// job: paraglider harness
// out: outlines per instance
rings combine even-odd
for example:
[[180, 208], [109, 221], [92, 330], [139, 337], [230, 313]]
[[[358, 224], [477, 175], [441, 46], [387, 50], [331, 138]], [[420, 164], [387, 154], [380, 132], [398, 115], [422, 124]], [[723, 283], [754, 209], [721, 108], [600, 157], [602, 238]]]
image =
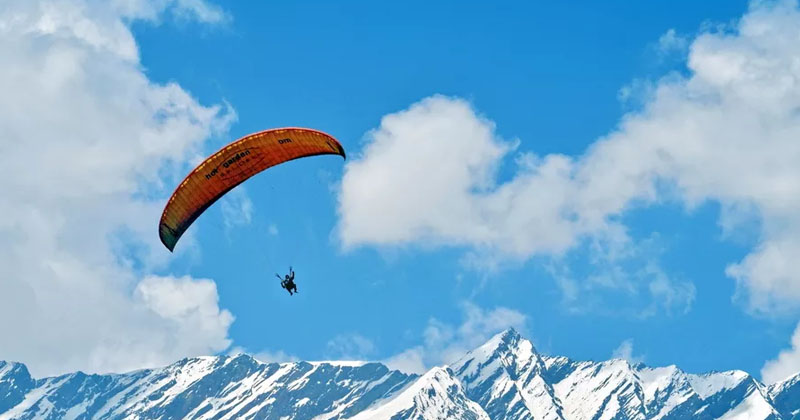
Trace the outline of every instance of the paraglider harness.
[[294, 273], [291, 266], [290, 269], [290, 274], [286, 275], [285, 279], [280, 276], [277, 272], [276, 275], [281, 281], [281, 287], [285, 289], [292, 295], [297, 292], [297, 287], [293, 280], [294, 280]]

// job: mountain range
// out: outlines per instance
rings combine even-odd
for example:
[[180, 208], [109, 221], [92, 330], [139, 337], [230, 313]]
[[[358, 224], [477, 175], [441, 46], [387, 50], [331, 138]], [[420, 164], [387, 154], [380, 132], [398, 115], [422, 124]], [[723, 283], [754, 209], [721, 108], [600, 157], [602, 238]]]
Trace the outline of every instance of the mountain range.
[[800, 374], [774, 385], [766, 385], [741, 370], [690, 375], [675, 366], [651, 367], [618, 359], [596, 362], [539, 354], [531, 342], [509, 328], [448, 366], [435, 367], [422, 375], [402, 373], [375, 362], [314, 362], [262, 363], [247, 355], [186, 358], [166, 367], [119, 374], [85, 374], [81, 372], [39, 379], [32, 378], [25, 364], [0, 361], [0, 419], [314, 419], [364, 419], [585, 420], [710, 419], [800, 419]]

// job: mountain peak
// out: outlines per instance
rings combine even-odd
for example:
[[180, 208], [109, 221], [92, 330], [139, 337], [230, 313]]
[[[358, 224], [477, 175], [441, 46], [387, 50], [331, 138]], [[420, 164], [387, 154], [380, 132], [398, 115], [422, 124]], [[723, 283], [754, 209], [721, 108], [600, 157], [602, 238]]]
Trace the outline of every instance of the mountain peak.
[[458, 379], [454, 377], [449, 369], [444, 367], [434, 367], [407, 387], [390, 398], [371, 407], [355, 416], [351, 420], [382, 419], [390, 419], [400, 418], [418, 420], [430, 420], [448, 418], [453, 418], [475, 420], [490, 420], [490, 418], [478, 404], [467, 397]]
[[530, 341], [524, 338], [513, 328], [507, 328], [492, 337], [482, 345], [470, 351], [452, 365], [453, 369], [459, 376], [464, 375], [470, 376], [488, 367], [495, 369], [499, 368], [515, 370], [521, 366], [541, 364], [540, 358], [536, 350]]
[[10, 362], [0, 361], [0, 381], [7, 380], [10, 378], [24, 378], [27, 380], [32, 380], [29, 372], [27, 368], [24, 364], [16, 362]]
[[[509, 327], [493, 336], [482, 345], [472, 351], [473, 352], [481, 351], [487, 353], [492, 353], [506, 351], [512, 351], [522, 344], [523, 345], [530, 342], [521, 336], [513, 327]], [[531, 349], [535, 354], [535, 350], [531, 344]]]
[[561, 408], [552, 385], [545, 380], [544, 375], [546, 368], [543, 360], [538, 354], [530, 341], [524, 338], [514, 328], [508, 328], [494, 336], [481, 346], [471, 351], [463, 358], [453, 365], [453, 370], [462, 383], [468, 397], [480, 404], [492, 419], [532, 419], [563, 420]]
[[800, 411], [800, 376], [767, 388], [745, 372], [735, 371], [687, 374], [675, 366], [660, 367], [632, 366], [624, 360], [599, 361], [573, 361], [566, 357], [551, 357], [538, 354], [531, 343], [512, 327], [499, 332], [451, 366], [436, 367], [421, 376], [391, 370], [381, 363], [342, 361], [263, 363], [246, 354], [186, 358], [163, 368], [145, 369], [123, 374], [95, 375], [69, 374], [51, 378], [32, 379], [24, 364], [0, 362], [0, 418], [67, 418], [79, 411], [87, 418], [258, 418], [391, 419], [428, 420], [451, 418], [478, 420], [591, 420], [595, 419], [646, 420], [678, 418], [777, 420], [795, 418]]
[[512, 327], [509, 327], [497, 334], [502, 340], [507, 342], [518, 341], [523, 338], [516, 329]]

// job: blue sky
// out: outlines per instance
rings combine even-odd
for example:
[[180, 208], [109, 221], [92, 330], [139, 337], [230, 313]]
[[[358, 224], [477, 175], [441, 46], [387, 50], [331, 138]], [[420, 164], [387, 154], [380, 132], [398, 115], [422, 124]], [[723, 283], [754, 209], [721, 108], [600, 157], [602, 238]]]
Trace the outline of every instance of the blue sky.
[[[631, 357], [655, 366], [675, 364], [690, 372], [742, 369], [756, 375], [787, 346], [797, 323], [797, 296], [793, 292], [797, 276], [765, 273], [764, 265], [739, 263], [776, 243], [777, 265], [795, 255], [778, 232], [799, 226], [779, 200], [758, 194], [773, 181], [740, 189], [723, 183], [737, 173], [784, 167], [774, 156], [794, 156], [797, 144], [779, 135], [759, 147], [760, 133], [743, 124], [739, 146], [776, 152], [758, 162], [717, 150], [728, 126], [709, 114], [749, 116], [746, 77], [726, 72], [726, 56], [793, 58], [797, 52], [753, 34], [739, 20], [774, 26], [778, 36], [800, 15], [793, 1], [749, 7], [747, 1], [504, 2], [494, 7], [456, 2], [390, 4], [370, 2], [281, 2], [206, 4], [199, 9], [179, 1], [141, 9], [112, 9], [133, 38], [113, 38], [114, 63], [147, 82], [144, 92], [174, 85], [180, 113], [155, 109], [196, 129], [174, 134], [182, 152], [161, 151], [157, 177], [148, 175], [146, 163], [131, 165], [131, 172], [148, 186], [141, 214], [152, 215], [194, 161], [240, 136], [272, 127], [305, 126], [335, 135], [348, 151], [348, 162], [325, 156], [287, 163], [257, 176], [206, 212], [172, 255], [135, 235], [154, 233], [157, 219], [124, 219], [137, 207], [127, 207], [107, 227], [122, 239], [103, 263], [131, 278], [114, 291], [168, 319], [185, 298], [159, 300], [157, 290], [204, 290], [199, 308], [211, 307], [214, 334], [178, 351], [187, 354], [243, 350], [274, 359], [364, 358], [382, 360], [411, 351], [427, 365], [445, 361], [449, 351], [468, 347], [504, 326], [516, 326], [543, 352], [580, 359], [607, 359], [627, 340], [633, 344]], [[439, 166], [425, 166], [422, 142], [475, 145], [463, 154], [486, 151], [475, 165], [487, 173], [455, 186], [451, 203], [469, 203], [490, 216], [452, 215], [452, 224], [436, 215], [450, 210], [435, 193], [451, 178], [439, 175]], [[362, 191], [364, 180], [383, 176], [373, 168], [385, 164], [392, 168], [382, 185], [399, 185], [430, 178], [431, 185], [372, 197]], [[299, 295], [290, 297], [278, 287], [274, 272], [284, 273], [290, 264], [296, 270]], [[758, 115], [767, 134], [794, 131], [797, 121]], [[561, 192], [581, 197], [564, 199], [552, 221], [535, 213]], [[662, 134], [689, 139], [681, 146], [638, 147]], [[764, 95], [762, 106], [779, 117], [791, 101]], [[696, 130], [669, 129], [680, 115], [700, 115]], [[114, 29], [99, 5], [88, 2], [83, 14]], [[393, 223], [392, 214], [415, 213], [397, 224], [402, 238], [375, 227]], [[187, 322], [157, 345], [181, 340], [197, 326]], [[128, 365], [74, 362], [60, 366], [117, 369]], [[494, 214], [495, 208], [522, 202], [533, 210]], [[800, 187], [792, 171], [777, 174], [788, 183], [784, 196]], [[675, 155], [675, 164], [647, 163], [664, 150]], [[717, 108], [704, 109], [702, 95], [725, 98]], [[0, 358], [19, 358], [23, 348], [0, 348]], [[716, 165], [711, 155], [732, 164], [715, 172], [697, 169]], [[551, 165], [568, 167], [568, 175], [543, 176]], [[369, 145], [405, 144], [387, 155]], [[516, 201], [503, 202], [503, 186], [520, 193]], [[97, 90], [116, 98], [113, 79]], [[696, 143], [712, 151], [682, 157]], [[447, 132], [448, 126], [475, 124], [475, 130]], [[440, 171], [473, 172], [454, 162]], [[619, 176], [604, 167], [637, 167]], [[143, 192], [140, 185], [122, 195], [132, 198]], [[131, 92], [119, 100], [146, 102]], [[444, 153], [440, 160], [460, 159], [460, 153]], [[565, 232], [548, 230], [566, 219]], [[75, 32], [80, 42], [104, 46]], [[432, 129], [416, 138], [414, 126]], [[154, 277], [176, 286], [160, 289]], [[782, 370], [800, 368], [787, 361]], [[133, 41], [138, 54], [126, 48]]]
[[[205, 30], [179, 25], [135, 26], [147, 74], [157, 81], [176, 81], [204, 102], [229, 101], [239, 118], [221, 143], [263, 128], [282, 126], [313, 126], [338, 136], [353, 158], [359, 155], [364, 134], [379, 124], [380, 118], [435, 93], [467, 98], [479, 112], [496, 122], [499, 135], [521, 140], [520, 151], [577, 155], [600, 136], [614, 128], [625, 109], [617, 92], [636, 78], [654, 78], [684, 65], [677, 57], [660, 58], [657, 40], [670, 29], [690, 37], [707, 22], [726, 22], [742, 16], [746, 2], [659, 2], [636, 5], [629, 2], [562, 4], [505, 4], [501, 7], [461, 6], [455, 3], [387, 5], [361, 1], [339, 5], [321, 2], [225, 6], [232, 19], [229, 27]], [[331, 233], [336, 225], [336, 198], [329, 186], [341, 178], [342, 162], [325, 158], [289, 164], [249, 181], [245, 187], [254, 206], [253, 223], [225, 234], [218, 207], [199, 221], [202, 261], [177, 268], [217, 281], [222, 304], [238, 317], [230, 331], [235, 343], [251, 350], [276, 349], [305, 358], [325, 358], [328, 341], [335, 335], [356, 333], [375, 341], [376, 351], [366, 356], [385, 357], [418, 343], [429, 317], [455, 324], [461, 323], [463, 300], [485, 307], [505, 306], [522, 312], [530, 318], [530, 335], [543, 351], [578, 358], [604, 359], [624, 340], [633, 337], [636, 351], [653, 365], [676, 364], [693, 371], [740, 368], [755, 372], [783, 346], [794, 325], [791, 320], [753, 320], [731, 301], [735, 285], [723, 275], [726, 263], [743, 255], [743, 247], [720, 239], [715, 205], [704, 206], [689, 214], [678, 206], [665, 205], [625, 214], [638, 238], [657, 233], [664, 249], [663, 264], [668, 273], [683, 276], [698, 288], [690, 311], [631, 320], [628, 316], [565, 312], [555, 283], [537, 260], [488, 274], [465, 268], [460, 262], [463, 247], [427, 250], [417, 246], [383, 253], [369, 248], [343, 253]], [[290, 299], [273, 284], [273, 274], [291, 264], [297, 269], [301, 295]], [[611, 296], [601, 304], [637, 306], [637, 302]], [[577, 255], [574, 270], [585, 270], [586, 259]], [[279, 235], [267, 234], [269, 224], [277, 226]]]

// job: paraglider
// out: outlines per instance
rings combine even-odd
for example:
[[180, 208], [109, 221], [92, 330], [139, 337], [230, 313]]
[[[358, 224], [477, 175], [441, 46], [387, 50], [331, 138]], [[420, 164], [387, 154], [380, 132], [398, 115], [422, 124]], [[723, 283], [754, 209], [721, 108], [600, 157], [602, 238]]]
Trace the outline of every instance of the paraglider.
[[285, 279], [281, 279], [280, 275], [276, 273], [276, 275], [281, 281], [281, 287], [285, 289], [292, 295], [295, 293], [298, 293], [296, 284], [294, 282], [295, 273], [290, 265], [289, 270], [289, 274], [285, 275]]
[[178, 240], [198, 217], [215, 202], [235, 187], [251, 177], [271, 167], [295, 159], [319, 155], [338, 155], [346, 158], [344, 149], [336, 139], [329, 135], [320, 131], [304, 128], [280, 128], [255, 133], [235, 141], [213, 154], [197, 166], [178, 186], [168, 201], [163, 211], [159, 226], [159, 234], [161, 241], [168, 250], [173, 251]]

